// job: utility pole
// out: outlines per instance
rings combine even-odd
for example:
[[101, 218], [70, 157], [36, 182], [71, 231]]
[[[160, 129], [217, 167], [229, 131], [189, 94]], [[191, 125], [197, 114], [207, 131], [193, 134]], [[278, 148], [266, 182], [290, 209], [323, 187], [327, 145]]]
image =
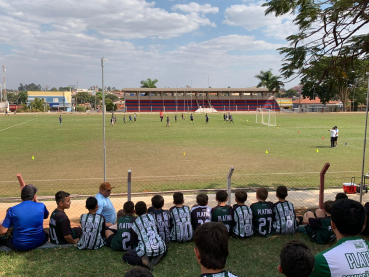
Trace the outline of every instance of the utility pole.
[[6, 84], [6, 80], [5, 71], [6, 73], [5, 65], [2, 66], [3, 70], [3, 97], [5, 102], [7, 99]]

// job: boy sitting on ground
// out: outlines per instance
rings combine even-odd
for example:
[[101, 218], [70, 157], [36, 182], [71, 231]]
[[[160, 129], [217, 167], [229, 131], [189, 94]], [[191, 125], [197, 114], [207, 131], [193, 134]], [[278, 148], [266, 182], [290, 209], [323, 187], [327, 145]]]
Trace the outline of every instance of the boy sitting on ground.
[[225, 190], [221, 190], [216, 192], [216, 200], [219, 204], [211, 210], [212, 217], [212, 221], [215, 222], [221, 222], [225, 225], [230, 235], [232, 233], [233, 223], [233, 212], [232, 207], [226, 204], [228, 200], [228, 194]]
[[56, 244], [77, 244], [82, 234], [82, 227], [77, 227], [71, 228], [70, 221], [64, 210], [70, 208], [71, 202], [69, 193], [62, 191], [60, 191], [55, 194], [55, 200], [57, 204], [57, 208], [53, 211], [50, 217], [49, 228], [50, 226], [50, 242]]
[[280, 254], [280, 264], [278, 267], [279, 272], [283, 274], [288, 277], [297, 277], [295, 276], [304, 277], [309, 277], [312, 272], [314, 268], [315, 259], [308, 246], [301, 242], [293, 240], [283, 245]]
[[163, 240], [167, 243], [170, 241], [170, 214], [168, 210], [164, 210], [162, 209], [164, 205], [164, 198], [160, 195], [156, 195], [151, 199], [152, 205], [155, 209], [154, 211], [150, 212], [154, 217], [155, 219], [159, 234]]
[[147, 214], [147, 207], [144, 201], [138, 201], [135, 206], [135, 210], [138, 217], [132, 224], [133, 231], [137, 234], [138, 238], [138, 246], [134, 249], [130, 250], [123, 255], [123, 260], [131, 265], [140, 265], [152, 270], [153, 266], [160, 261], [160, 260], [166, 253], [167, 248], [165, 243], [160, 236], [157, 231], [156, 223], [154, 218], [151, 214]]
[[277, 234], [293, 234], [296, 232], [297, 226], [296, 216], [293, 204], [285, 199], [288, 195], [287, 187], [283, 186], [279, 186], [276, 191], [276, 196], [279, 201], [274, 204], [274, 212], [275, 218], [273, 224], [274, 229]]
[[191, 224], [191, 212], [189, 207], [184, 205], [184, 195], [180, 192], [175, 192], [173, 195], [173, 202], [174, 206], [170, 208], [171, 225], [172, 225], [171, 230], [171, 240], [179, 242], [187, 242], [192, 240], [193, 234], [193, 230]]
[[119, 210], [117, 214], [118, 221], [117, 222], [117, 228], [118, 229], [114, 230], [110, 228], [105, 229], [106, 245], [111, 247], [111, 249], [118, 251], [127, 251], [133, 249], [137, 246], [138, 242], [138, 238], [136, 233], [132, 230], [132, 223], [137, 219], [134, 215], [135, 212], [134, 207], [134, 203], [131, 201], [126, 201], [123, 206], [123, 210]]
[[234, 219], [235, 225], [233, 229], [233, 232], [235, 236], [243, 238], [245, 237], [249, 237], [253, 235], [252, 220], [252, 212], [251, 208], [246, 205], [245, 204], [245, 203], [247, 199], [247, 192], [244, 190], [236, 190], [235, 195], [235, 202], [238, 203], [233, 206], [234, 215]]
[[253, 230], [256, 235], [267, 237], [273, 234], [272, 222], [274, 217], [273, 210], [273, 203], [266, 200], [268, 196], [268, 190], [265, 188], [258, 188], [256, 191], [256, 197], [259, 202], [253, 203], [250, 207], [253, 214]]
[[194, 205], [191, 210], [191, 218], [192, 226], [194, 231], [201, 225], [207, 222], [211, 222], [211, 209], [208, 205], [208, 198], [207, 194], [198, 194], [196, 198], [197, 205]]
[[81, 215], [80, 220], [83, 232], [77, 245], [79, 249], [88, 249], [92, 250], [102, 248], [105, 244], [105, 218], [101, 215], [95, 213], [98, 209], [98, 200], [94, 197], [89, 197], [86, 201], [86, 208], [89, 212], [86, 214]]
[[[331, 207], [334, 202], [332, 201], [327, 201], [323, 203], [323, 209], [318, 209], [315, 211], [316, 217], [313, 212], [309, 211], [305, 213], [303, 221], [304, 224], [307, 224], [305, 228], [306, 232], [310, 237], [312, 241], [314, 241], [319, 244], [325, 244], [333, 242], [336, 238], [336, 237], [332, 230], [331, 225], [331, 218], [330, 211]], [[337, 200], [340, 201], [342, 200]]]
[[205, 223], [197, 228], [194, 235], [194, 240], [195, 246], [194, 250], [196, 257], [197, 261], [201, 268], [201, 277], [214, 277], [218, 276], [223, 277], [238, 277], [225, 270], [224, 269], [229, 252], [228, 247], [228, 231], [224, 224], [217, 222], [208, 222], [210, 223]]

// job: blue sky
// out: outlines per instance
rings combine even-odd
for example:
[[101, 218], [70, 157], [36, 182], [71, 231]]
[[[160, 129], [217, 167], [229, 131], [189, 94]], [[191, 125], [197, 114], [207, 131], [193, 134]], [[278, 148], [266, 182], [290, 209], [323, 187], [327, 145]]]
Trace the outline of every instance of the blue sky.
[[[0, 0], [0, 65], [5, 64], [7, 71], [7, 88], [17, 88], [20, 83], [31, 83], [59, 87], [78, 83], [79, 88], [87, 88], [94, 85], [101, 85], [101, 72], [100, 59], [105, 56], [108, 60], [105, 66], [105, 84], [115, 88], [132, 87], [139, 87], [141, 79], [154, 78], [159, 80], [157, 87], [184, 87], [192, 83], [192, 87], [206, 87], [209, 81], [211, 87], [252, 87], [258, 83], [254, 76], [262, 70], [272, 68], [274, 74], [278, 74], [282, 58], [276, 49], [286, 45], [285, 37], [298, 31], [292, 22], [294, 16], [290, 15], [276, 18], [272, 15], [264, 16], [264, 9], [259, 1], [237, 0], [188, 1], [180, 0], [162, 0], [154, 2], [142, 0], [61, 0], [15, 0], [11, 1]], [[294, 80], [285, 86], [288, 88], [298, 84], [298, 80]]]

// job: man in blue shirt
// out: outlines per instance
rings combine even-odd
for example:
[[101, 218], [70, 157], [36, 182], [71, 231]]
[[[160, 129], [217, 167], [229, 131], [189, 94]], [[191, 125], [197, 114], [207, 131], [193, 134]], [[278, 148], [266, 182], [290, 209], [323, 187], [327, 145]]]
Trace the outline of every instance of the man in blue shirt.
[[114, 187], [111, 186], [109, 182], [105, 182], [101, 184], [99, 189], [99, 193], [97, 193], [95, 197], [98, 201], [98, 209], [95, 214], [100, 214], [104, 216], [106, 221], [106, 226], [108, 227], [116, 223], [116, 212], [114, 207], [109, 197], [111, 193], [111, 191]]
[[4, 241], [4, 244], [10, 248], [16, 250], [28, 250], [36, 248], [44, 244], [48, 239], [48, 235], [44, 232], [43, 225], [43, 220], [48, 218], [49, 213], [46, 207], [43, 203], [39, 203], [36, 196], [37, 188], [32, 185], [27, 185], [22, 189], [21, 196], [22, 202], [19, 204], [9, 209], [3, 222], [0, 226], [0, 234], [6, 233], [9, 227], [13, 226], [13, 233], [11, 237]]

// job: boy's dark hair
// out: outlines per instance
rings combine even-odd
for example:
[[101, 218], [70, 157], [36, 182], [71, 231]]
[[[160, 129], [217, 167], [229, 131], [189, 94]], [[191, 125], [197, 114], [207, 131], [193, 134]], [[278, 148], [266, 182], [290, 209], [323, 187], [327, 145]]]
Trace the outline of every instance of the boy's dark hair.
[[201, 265], [208, 269], [214, 269], [212, 270], [223, 269], [225, 266], [227, 257], [229, 253], [228, 250], [228, 240], [229, 238], [228, 231], [224, 224], [220, 222], [208, 222], [210, 223], [205, 223], [197, 228], [194, 234], [193, 241], [194, 239], [195, 246], [198, 250], [201, 256], [201, 260], [200, 261]]
[[88, 199], [87, 197], [86, 203], [86, 207], [88, 210], [92, 210], [95, 209], [98, 203], [97, 199], [94, 197], [89, 197]]
[[307, 245], [299, 241], [294, 240], [284, 244], [281, 250], [280, 255], [280, 263], [283, 273], [288, 277], [293, 277], [297, 276], [302, 277], [308, 277], [312, 272], [314, 268], [315, 260], [314, 256], [311, 252]]
[[137, 215], [140, 216], [146, 213], [147, 209], [146, 203], [142, 201], [138, 201], [140, 202], [137, 202], [135, 206], [135, 210]]
[[140, 267], [135, 267], [126, 272], [127, 273], [123, 276], [126, 277], [154, 277], [152, 273], [147, 269]]
[[276, 193], [278, 197], [278, 198], [283, 199], [285, 199], [287, 197], [288, 193], [288, 191], [286, 187], [284, 186], [281, 186], [277, 187]]
[[359, 202], [349, 199], [342, 199], [335, 201], [331, 208], [331, 219], [335, 224], [339, 232], [344, 236], [355, 236], [359, 235], [362, 231], [365, 221], [365, 216], [366, 216], [364, 208]]
[[183, 193], [179, 192], [175, 192], [173, 195], [173, 199], [174, 203], [178, 205], [184, 203], [184, 198]]
[[239, 202], [244, 203], [247, 199], [247, 192], [244, 190], [236, 190], [235, 195], [235, 197]]
[[117, 213], [117, 220], [122, 217], [126, 215], [125, 211], [122, 209], [120, 209]]
[[208, 195], [203, 193], [199, 194], [196, 197], [196, 202], [201, 206], [206, 206], [208, 203]]
[[260, 189], [259, 187], [256, 191], [256, 193], [259, 199], [265, 201], [267, 199], [268, 195], [268, 190], [266, 188], [262, 187]]
[[61, 202], [65, 202], [64, 201], [65, 198], [70, 196], [70, 194], [66, 192], [62, 191], [58, 191], [55, 195], [55, 200], [57, 204]]
[[221, 202], [225, 202], [226, 201], [228, 197], [228, 193], [224, 190], [220, 190], [216, 192], [216, 197], [217, 201]]
[[151, 200], [152, 206], [156, 209], [161, 209], [164, 205], [164, 198], [160, 195], [156, 195], [154, 196], [153, 196]]
[[331, 213], [331, 210], [332, 204], [335, 202], [331, 200], [327, 200], [329, 201], [325, 201], [323, 204], [323, 208], [327, 213]]
[[337, 193], [335, 199], [335, 200], [344, 199], [348, 199], [348, 196], [344, 193], [340, 192], [342, 193]]
[[133, 213], [134, 209], [134, 203], [132, 201], [128, 201], [124, 203], [123, 208], [126, 214]]

